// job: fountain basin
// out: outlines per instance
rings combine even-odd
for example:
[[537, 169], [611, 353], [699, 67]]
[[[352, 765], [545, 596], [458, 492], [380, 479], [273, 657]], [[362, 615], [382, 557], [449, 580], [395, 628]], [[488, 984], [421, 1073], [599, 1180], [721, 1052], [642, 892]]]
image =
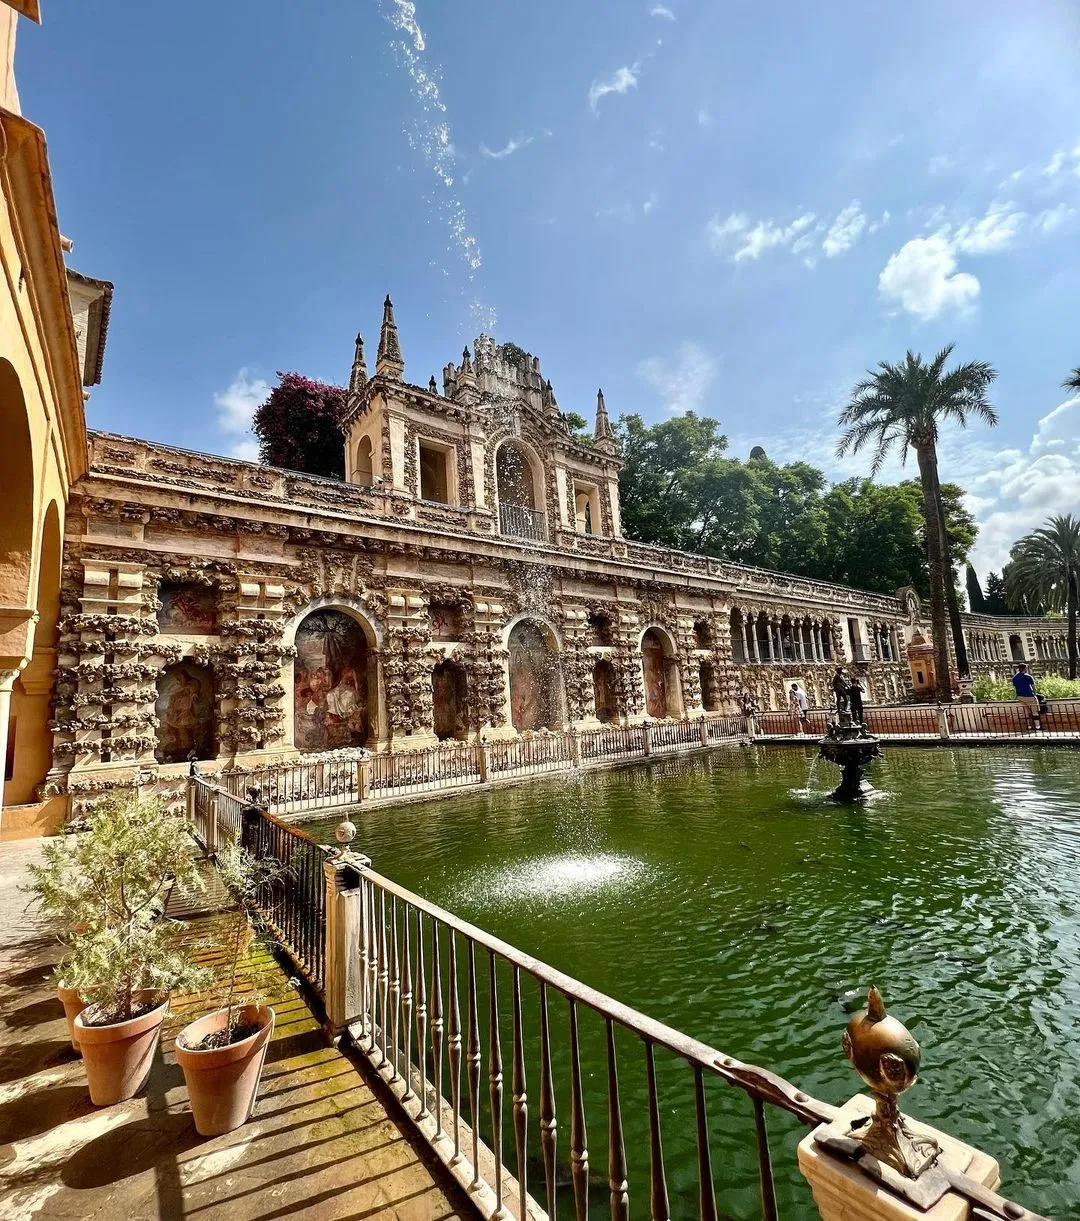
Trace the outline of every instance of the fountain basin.
[[868, 732], [863, 725], [851, 723], [849, 718], [848, 723], [834, 722], [819, 743], [819, 756], [841, 768], [841, 782], [832, 795], [834, 801], [849, 803], [865, 799], [874, 792], [873, 787], [865, 778], [865, 772], [870, 763], [882, 756], [880, 741]]

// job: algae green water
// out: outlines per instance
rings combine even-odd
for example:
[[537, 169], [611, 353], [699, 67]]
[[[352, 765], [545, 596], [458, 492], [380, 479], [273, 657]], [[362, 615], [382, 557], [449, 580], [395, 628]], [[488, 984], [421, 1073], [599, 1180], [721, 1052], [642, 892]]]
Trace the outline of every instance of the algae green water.
[[[871, 778], [886, 795], [862, 807], [837, 807], [804, 790], [812, 750], [734, 747], [684, 759], [387, 809], [356, 811], [357, 843], [381, 872], [548, 963], [734, 1056], [774, 1069], [823, 1100], [843, 1102], [860, 1084], [840, 1051], [840, 1037], [855, 995], [874, 982], [924, 1046], [923, 1076], [905, 1100], [907, 1111], [993, 1154], [1001, 1162], [1006, 1192], [1031, 1207], [1063, 1218], [1080, 1212], [1080, 753], [1049, 749], [943, 750], [889, 749]], [[716, 1082], [708, 1092], [718, 1204], [723, 1217], [758, 1215], [750, 1104], [740, 1092]], [[660, 1057], [661, 1118], [673, 1218], [697, 1215], [697, 1182], [691, 1073], [683, 1065]], [[648, 1152], [642, 1048], [634, 1039], [618, 1040], [633, 1215], [648, 1216]], [[591, 1171], [597, 1208], [606, 1207], [606, 1064], [603, 1025], [583, 1023]], [[800, 1125], [769, 1109], [773, 1155], [782, 1216], [815, 1216], [793, 1162]], [[564, 1006], [556, 1013], [560, 1165], [567, 1176], [569, 1108]], [[539, 1096], [538, 1061], [532, 1056], [529, 1069], [530, 1145], [536, 1142]], [[537, 1144], [530, 1162], [531, 1190], [542, 1197]], [[834, 770], [818, 762], [816, 788], [835, 781]], [[509, 1030], [503, 1035], [509, 1109]], [[326, 840], [333, 823], [311, 825]]]

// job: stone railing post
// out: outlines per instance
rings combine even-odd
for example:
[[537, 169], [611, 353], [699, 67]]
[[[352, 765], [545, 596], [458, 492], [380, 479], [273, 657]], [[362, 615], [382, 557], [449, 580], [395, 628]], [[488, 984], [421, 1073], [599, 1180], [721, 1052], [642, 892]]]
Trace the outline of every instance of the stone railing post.
[[707, 746], [709, 741], [708, 734], [708, 719], [703, 715], [700, 719], [699, 724], [701, 745]]
[[357, 761], [357, 792], [359, 801], [366, 801], [370, 794], [371, 772], [371, 762], [368, 757]]
[[329, 857], [323, 864], [326, 891], [325, 952], [325, 990], [324, 1003], [327, 1030], [335, 1037], [362, 1014], [362, 978], [360, 949], [363, 926], [361, 871], [371, 862], [358, 854], [343, 852]]
[[756, 716], [752, 715], [746, 715], [746, 726], [748, 738], [752, 741], [756, 739], [759, 735], [759, 730]]
[[579, 735], [576, 726], [571, 725], [569, 729], [571, 762], [574, 768], [579, 769], [582, 763], [581, 746]]
[[[800, 1142], [797, 1151], [799, 1169], [808, 1182], [823, 1221], [969, 1221], [973, 1197], [966, 1187], [977, 1193], [995, 1189], [1000, 1181], [998, 1163], [989, 1155], [901, 1114], [898, 1098], [917, 1081], [922, 1050], [904, 1025], [886, 1012], [880, 992], [871, 987], [866, 1008], [851, 1017], [843, 1038], [843, 1048], [854, 1069], [871, 1090], [871, 1096], [856, 1095], [828, 1122], [820, 1125]], [[1033, 1216], [1018, 1208], [1015, 1212], [994, 1211], [994, 1216]], [[999, 1198], [996, 1204], [1016, 1209]]]
[[944, 705], [938, 705], [937, 711], [939, 735], [943, 739], [948, 739], [951, 733], [950, 729], [949, 712], [948, 707]]
[[652, 753], [653, 747], [653, 725], [647, 721], [643, 726], [644, 755], [649, 757]]
[[477, 755], [480, 783], [486, 783], [489, 778], [489, 756], [488, 747], [486, 742], [481, 741], [477, 747]]

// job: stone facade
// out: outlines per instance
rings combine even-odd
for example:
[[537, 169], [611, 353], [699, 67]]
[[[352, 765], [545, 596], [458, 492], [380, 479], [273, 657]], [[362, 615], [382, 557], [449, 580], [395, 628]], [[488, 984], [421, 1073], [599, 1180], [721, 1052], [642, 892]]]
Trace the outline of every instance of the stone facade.
[[[446, 737], [493, 737], [572, 724], [628, 723], [733, 710], [746, 690], [765, 708], [785, 707], [790, 683], [798, 681], [817, 703], [827, 702], [835, 665], [861, 663], [871, 702], [911, 699], [912, 672], [905, 651], [921, 616], [917, 598], [873, 594], [633, 542], [620, 533], [617, 456], [602, 394], [591, 438], [572, 434], [534, 357], [482, 338], [443, 374], [443, 392], [406, 383], [392, 306], [386, 302], [375, 375], [369, 378], [358, 338], [344, 432], [349, 480], [324, 479], [106, 434], [90, 434], [90, 464], [69, 511], [63, 581], [52, 791], [69, 789], [83, 805], [98, 791], [141, 775], [180, 776], [182, 751], [224, 765], [294, 756], [302, 743], [398, 750], [422, 747]], [[1024, 648], [1047, 625], [1025, 620]], [[972, 617], [973, 631], [989, 632], [985, 617]]]

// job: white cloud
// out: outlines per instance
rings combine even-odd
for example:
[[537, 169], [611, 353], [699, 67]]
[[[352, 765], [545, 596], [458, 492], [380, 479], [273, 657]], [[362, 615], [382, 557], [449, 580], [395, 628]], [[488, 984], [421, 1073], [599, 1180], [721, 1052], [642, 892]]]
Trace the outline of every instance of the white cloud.
[[954, 168], [957, 164], [955, 158], [948, 154], [939, 154], [932, 157], [928, 165], [928, 169], [931, 174], [945, 173]]
[[1034, 226], [1043, 233], [1048, 234], [1056, 230], [1076, 213], [1076, 209], [1064, 203], [1060, 203], [1054, 207], [1040, 212], [1034, 219]]
[[1053, 155], [1041, 172], [1045, 177], [1056, 177], [1065, 166], [1067, 159], [1067, 153], [1062, 150], [1058, 150]]
[[858, 200], [854, 200], [839, 213], [830, 227], [822, 244], [822, 248], [827, 257], [831, 258], [843, 253], [857, 242], [867, 224], [867, 217], [862, 211]]
[[[1027, 213], [1010, 203], [995, 202], [990, 204], [984, 216], [977, 220], [970, 220], [959, 226], [951, 233], [951, 243], [955, 250], [965, 253], [976, 254], [994, 253], [1010, 246], [1027, 217]], [[947, 228], [942, 235], [949, 236]]]
[[979, 296], [980, 284], [975, 276], [957, 270], [957, 261], [952, 247], [946, 238], [939, 234], [929, 237], [911, 239], [889, 259], [879, 278], [879, 290], [886, 302], [925, 321], [952, 309], [962, 314], [973, 307]]
[[658, 198], [655, 192], [651, 192], [642, 205], [642, 212], [647, 217], [654, 209], [658, 201]]
[[480, 144], [480, 151], [483, 156], [491, 159], [500, 160], [510, 156], [533, 142], [534, 136], [529, 136], [522, 139], [512, 137], [502, 149], [492, 150], [485, 144]]
[[588, 95], [589, 104], [594, 113], [598, 113], [598, 106], [601, 99], [610, 94], [624, 95], [632, 88], [637, 88], [640, 72], [640, 65], [636, 63], [631, 66], [623, 66], [617, 69], [611, 78], [605, 81], [594, 81], [590, 87]]
[[637, 374], [660, 396], [666, 409], [673, 414], [681, 414], [690, 411], [700, 412], [705, 405], [706, 395], [717, 375], [717, 361], [693, 341], [684, 341], [679, 346], [674, 358], [649, 357], [637, 365]]
[[240, 369], [226, 390], [214, 393], [214, 403], [218, 410], [218, 425], [226, 433], [235, 438], [231, 452], [233, 456], [249, 460], [258, 460], [258, 446], [252, 434], [252, 420], [255, 410], [269, 395], [271, 387], [264, 379], [251, 376], [247, 367]]
[[874, 222], [869, 225], [867, 232], [872, 235], [880, 229], [886, 226], [890, 220], [890, 212], [886, 209], [879, 220]]
[[748, 216], [742, 213], [734, 213], [723, 219], [718, 214], [713, 216], [706, 225], [705, 233], [706, 241], [715, 254], [731, 254], [733, 261], [740, 262], [747, 259], [758, 260], [765, 251], [773, 248], [790, 246], [815, 221], [815, 214], [807, 212], [797, 217], [788, 225], [777, 225], [771, 218], [760, 220], [752, 225]]
[[711, 126], [713, 121], [712, 116], [707, 109], [701, 108], [697, 111], [696, 117], [698, 126], [704, 128]]
[[650, 16], [665, 19], [674, 22], [676, 19], [674, 12], [664, 4], [656, 4], [650, 10]]

